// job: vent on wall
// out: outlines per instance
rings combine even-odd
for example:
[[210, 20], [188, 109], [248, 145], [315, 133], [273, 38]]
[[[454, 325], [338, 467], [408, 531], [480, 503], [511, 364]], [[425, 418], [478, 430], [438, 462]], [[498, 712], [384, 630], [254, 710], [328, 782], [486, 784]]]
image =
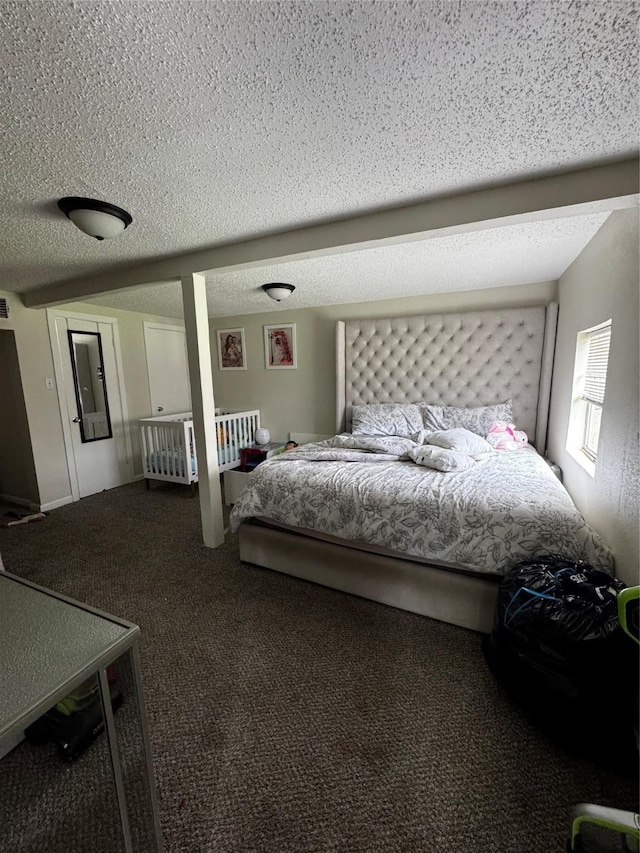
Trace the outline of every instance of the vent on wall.
[[9, 319], [9, 306], [8, 302], [6, 298], [0, 298], [0, 319]]

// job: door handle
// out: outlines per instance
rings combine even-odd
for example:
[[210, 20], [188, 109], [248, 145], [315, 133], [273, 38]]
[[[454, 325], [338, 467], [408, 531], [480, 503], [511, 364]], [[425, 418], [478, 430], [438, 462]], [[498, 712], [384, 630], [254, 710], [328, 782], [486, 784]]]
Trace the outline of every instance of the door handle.
[[81, 419], [82, 418], [75, 416], [77, 417], [72, 418], [72, 421], [75, 423], [80, 423]]
[[157, 411], [163, 411], [165, 407], [159, 406], [157, 407]]

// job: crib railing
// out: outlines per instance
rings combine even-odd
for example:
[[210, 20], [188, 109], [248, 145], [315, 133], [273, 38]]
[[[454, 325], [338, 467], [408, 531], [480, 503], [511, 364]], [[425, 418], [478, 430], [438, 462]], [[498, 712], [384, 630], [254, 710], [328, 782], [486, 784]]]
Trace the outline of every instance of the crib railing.
[[190, 412], [167, 416], [139, 420], [143, 469], [145, 479], [156, 479], [189, 484], [198, 480], [197, 459], [196, 455], [192, 416]]
[[218, 466], [221, 471], [227, 470], [237, 467], [240, 463], [240, 449], [253, 443], [255, 431], [260, 427], [260, 410], [237, 412], [216, 410], [216, 429], [218, 456]]
[[[143, 419], [139, 421], [144, 478], [155, 479], [189, 484], [198, 481], [198, 466], [192, 416], [191, 412]], [[219, 471], [236, 468], [240, 463], [240, 449], [252, 443], [255, 431], [260, 425], [260, 410], [238, 412], [229, 410], [216, 409], [215, 420]]]

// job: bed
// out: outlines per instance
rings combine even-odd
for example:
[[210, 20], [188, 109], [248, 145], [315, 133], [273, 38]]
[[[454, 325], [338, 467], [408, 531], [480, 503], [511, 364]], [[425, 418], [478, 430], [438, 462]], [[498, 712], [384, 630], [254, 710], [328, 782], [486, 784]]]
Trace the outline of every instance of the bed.
[[[557, 305], [519, 309], [339, 322], [336, 337], [337, 397], [336, 438], [261, 464], [234, 507], [230, 523], [239, 530], [241, 560], [475, 630], [490, 631], [498, 582], [505, 571], [519, 559], [556, 552], [612, 569], [612, 554], [575, 508], [565, 489], [544, 459]], [[510, 399], [512, 421], [527, 433], [533, 447], [478, 455], [469, 471], [445, 474], [415, 464], [409, 454], [419, 455], [423, 434], [369, 438], [353, 427], [354, 416], [382, 404], [422, 413], [427, 438], [435, 434], [427, 417], [470, 411], [472, 430], [474, 413], [499, 414]]]
[[[192, 413], [187, 412], [143, 419], [138, 422], [140, 433], [143, 473], [149, 488], [150, 479], [192, 485], [198, 481], [198, 467]], [[255, 431], [260, 425], [260, 410], [239, 411], [216, 409], [215, 423], [216, 427], [218, 467], [221, 472], [237, 467], [240, 463], [240, 450], [253, 442]]]

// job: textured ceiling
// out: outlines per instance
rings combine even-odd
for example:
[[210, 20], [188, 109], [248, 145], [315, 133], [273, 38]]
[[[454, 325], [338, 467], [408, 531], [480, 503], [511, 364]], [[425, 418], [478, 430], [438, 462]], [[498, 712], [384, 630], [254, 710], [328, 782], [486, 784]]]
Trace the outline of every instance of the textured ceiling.
[[[636, 4], [612, 2], [323, 2], [157, 2], [0, 0], [3, 70], [0, 86], [3, 107], [0, 242], [1, 287], [16, 291], [153, 258], [405, 203], [457, 190], [633, 155], [637, 149]], [[111, 201], [131, 211], [134, 223], [119, 239], [100, 243], [78, 232], [54, 207], [62, 195], [87, 195]]]
[[[607, 218], [608, 214], [593, 215], [529, 223], [382, 248], [321, 257], [258, 268], [207, 275], [207, 291], [209, 315], [215, 317], [383, 299], [412, 295], [481, 289], [557, 279], [586, 245]], [[169, 317], [182, 317], [181, 287], [176, 282], [123, 290], [87, 300], [96, 304]], [[284, 281], [296, 285], [296, 292], [284, 302], [276, 303], [262, 292], [260, 285], [269, 281]]]

